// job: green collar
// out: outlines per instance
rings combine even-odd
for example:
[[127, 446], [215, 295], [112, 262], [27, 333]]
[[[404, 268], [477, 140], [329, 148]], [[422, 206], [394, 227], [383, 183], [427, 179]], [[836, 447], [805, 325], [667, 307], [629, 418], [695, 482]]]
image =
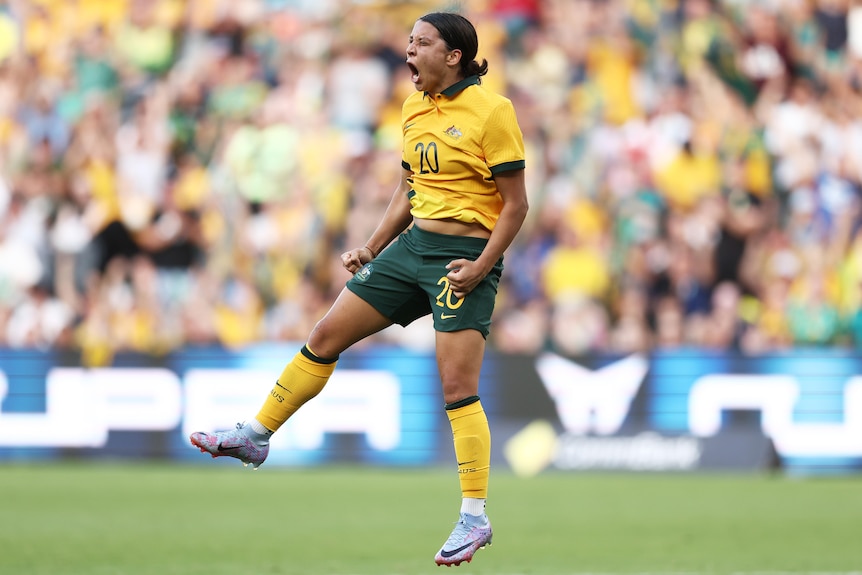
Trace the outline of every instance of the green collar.
[[[465, 78], [448, 87], [440, 93], [448, 98], [453, 96], [467, 87], [473, 85], [477, 85], [480, 83], [479, 76], [475, 75]], [[427, 97], [429, 92], [424, 92]]]

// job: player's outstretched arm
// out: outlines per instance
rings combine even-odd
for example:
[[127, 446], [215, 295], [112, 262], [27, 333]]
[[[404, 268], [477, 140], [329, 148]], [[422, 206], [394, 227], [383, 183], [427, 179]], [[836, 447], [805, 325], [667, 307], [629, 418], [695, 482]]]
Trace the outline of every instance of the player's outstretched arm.
[[402, 177], [392, 196], [389, 204], [380, 222], [372, 235], [363, 247], [353, 249], [342, 254], [342, 262], [345, 268], [351, 273], [355, 273], [366, 263], [372, 260], [394, 239], [405, 230], [412, 220], [410, 203], [407, 195], [412, 188], [410, 181], [412, 171], [402, 169]]

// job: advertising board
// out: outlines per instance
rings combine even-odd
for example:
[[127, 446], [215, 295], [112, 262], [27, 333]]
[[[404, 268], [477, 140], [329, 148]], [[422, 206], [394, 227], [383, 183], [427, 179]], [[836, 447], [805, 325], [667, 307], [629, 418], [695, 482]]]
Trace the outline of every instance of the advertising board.
[[[482, 374], [481, 397], [493, 429], [493, 461], [523, 475], [558, 470], [690, 471], [712, 469], [760, 470], [777, 466], [789, 473], [848, 473], [862, 469], [862, 361], [862, 357], [848, 352], [795, 350], [786, 354], [754, 357], [689, 349], [646, 356], [569, 358], [550, 353], [521, 356], [489, 352]], [[256, 413], [275, 378], [299, 345], [278, 344], [233, 351], [213, 348], [189, 349], [162, 358], [121, 354], [110, 368], [82, 369], [73, 353], [0, 350], [0, 461], [64, 457], [87, 458], [160, 458], [184, 461], [202, 460], [186, 439], [191, 431], [229, 428]], [[326, 389], [275, 434], [268, 465], [310, 465], [348, 463], [406, 466], [452, 464], [451, 434], [441, 398], [434, 354], [387, 347], [369, 347], [345, 353]]]

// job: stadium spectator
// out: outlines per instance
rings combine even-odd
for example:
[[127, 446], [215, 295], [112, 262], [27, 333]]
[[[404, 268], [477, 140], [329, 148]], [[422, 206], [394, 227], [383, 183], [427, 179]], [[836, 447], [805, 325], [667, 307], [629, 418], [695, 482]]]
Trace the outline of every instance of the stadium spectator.
[[[4, 346], [49, 345], [81, 350], [88, 362], [108, 362], [118, 352], [151, 348], [113, 333], [115, 310], [95, 294], [117, 291], [110, 261], [154, 263], [158, 298], [128, 309], [149, 309], [155, 332], [176, 334], [157, 346], [244, 344], [274, 338], [300, 338], [336, 295], [343, 278], [332, 263], [383, 214], [391, 155], [399, 153], [398, 118], [406, 71], [395, 32], [442, 3], [428, 0], [385, 3], [289, 2], [258, 0], [68, 0], [0, 1], [0, 308]], [[860, 9], [845, 0], [630, 2], [619, 0], [486, 0], [465, 7], [483, 37], [482, 55], [501, 63], [487, 78], [487, 85], [510, 96], [518, 111], [531, 168], [527, 185], [532, 213], [509, 252], [508, 267], [520, 270], [503, 277], [490, 343], [504, 349], [622, 351], [660, 345], [702, 345], [718, 285], [735, 284], [740, 322], [732, 344], [754, 354], [796, 345], [862, 345], [858, 263], [862, 166], [862, 52], [851, 15]], [[566, 213], [576, 234], [597, 233], [578, 253], [593, 255], [591, 271], [560, 268], [562, 250], [574, 247], [558, 224]], [[26, 320], [39, 301], [62, 302], [66, 328]], [[552, 294], [589, 274], [595, 281], [588, 299], [561, 306]], [[427, 339], [407, 329], [376, 336], [397, 345], [428, 346]], [[257, 309], [235, 336], [224, 333], [232, 313]], [[33, 334], [29, 339], [7, 334], [13, 316]], [[584, 324], [570, 335], [561, 316]], [[688, 252], [689, 272], [670, 256]], [[814, 313], [819, 330], [796, 319]]]

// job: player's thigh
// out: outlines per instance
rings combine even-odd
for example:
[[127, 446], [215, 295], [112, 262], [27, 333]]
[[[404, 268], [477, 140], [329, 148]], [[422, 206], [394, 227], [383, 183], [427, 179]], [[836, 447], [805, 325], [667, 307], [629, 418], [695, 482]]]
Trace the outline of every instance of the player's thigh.
[[436, 355], [445, 403], [453, 403], [462, 399], [478, 394], [480, 373], [485, 350], [486, 340], [480, 332], [474, 329], [466, 329], [457, 331], [446, 332], [436, 331]]
[[309, 336], [308, 343], [309, 348], [319, 357], [330, 358], [335, 357], [355, 343], [389, 326], [393, 323], [370, 304], [345, 287], [327, 313], [316, 325]]

